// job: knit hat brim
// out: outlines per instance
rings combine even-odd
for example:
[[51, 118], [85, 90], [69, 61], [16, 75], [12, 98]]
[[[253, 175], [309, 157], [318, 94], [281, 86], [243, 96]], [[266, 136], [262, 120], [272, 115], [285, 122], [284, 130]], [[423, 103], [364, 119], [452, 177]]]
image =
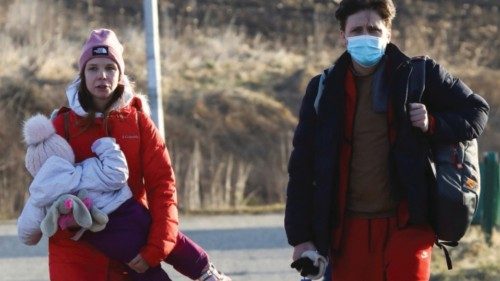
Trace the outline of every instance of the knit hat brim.
[[125, 66], [123, 56], [123, 46], [119, 41], [116, 35], [112, 30], [102, 28], [94, 30], [90, 33], [89, 37], [82, 48], [82, 50], [79, 61], [79, 70], [81, 74], [86, 64], [90, 59], [98, 57], [105, 57], [110, 59], [114, 61], [118, 66], [121, 76], [124, 76]]

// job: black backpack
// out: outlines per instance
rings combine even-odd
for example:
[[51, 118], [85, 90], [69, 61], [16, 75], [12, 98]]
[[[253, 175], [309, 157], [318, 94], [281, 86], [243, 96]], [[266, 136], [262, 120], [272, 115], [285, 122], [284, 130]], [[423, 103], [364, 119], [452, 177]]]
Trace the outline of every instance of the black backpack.
[[[464, 235], [471, 223], [478, 206], [480, 190], [480, 178], [477, 140], [472, 140], [449, 144], [438, 144], [428, 143], [432, 154], [429, 164], [433, 171], [435, 183], [431, 188], [430, 218], [431, 224], [436, 234], [436, 245], [443, 250], [447, 261], [448, 269], [453, 268], [448, 251], [445, 246], [457, 246], [459, 241]], [[427, 57], [417, 57], [410, 60], [412, 67], [407, 102], [421, 102], [425, 87], [425, 79], [426, 75], [425, 66]], [[325, 80], [334, 67], [333, 66], [323, 72], [320, 79], [314, 105], [316, 113], [318, 112], [319, 102], [323, 93]]]
[[[431, 197], [431, 207], [430, 212], [431, 224], [437, 236], [436, 245], [444, 251], [447, 260], [448, 270], [452, 268], [451, 260], [445, 246], [457, 246], [459, 241], [465, 234], [472, 221], [479, 204], [480, 186], [480, 178], [478, 148], [477, 139], [449, 144], [438, 144], [430, 142], [429, 146], [432, 152], [430, 163], [435, 179], [435, 184], [430, 191]], [[425, 89], [426, 57], [412, 58], [411, 63], [413, 67], [410, 79], [408, 102], [421, 102], [422, 96]]]

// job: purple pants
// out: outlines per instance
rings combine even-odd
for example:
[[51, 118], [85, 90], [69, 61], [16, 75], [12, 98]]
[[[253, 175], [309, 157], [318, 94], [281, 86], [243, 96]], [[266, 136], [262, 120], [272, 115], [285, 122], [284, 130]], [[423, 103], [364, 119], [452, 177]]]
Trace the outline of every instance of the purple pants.
[[[87, 231], [82, 238], [110, 258], [125, 263], [130, 262], [139, 252], [142, 247], [146, 244], [151, 220], [149, 211], [132, 198], [125, 202], [116, 210], [109, 215], [109, 220], [105, 229], [99, 232], [93, 232]], [[208, 264], [208, 255], [202, 248], [179, 231], [177, 241], [175, 247], [169, 255], [164, 261], [174, 267], [177, 271], [191, 279], [198, 279], [202, 274], [204, 269]], [[134, 281], [164, 281], [171, 280], [165, 271], [160, 266], [150, 268], [145, 272], [140, 274], [131, 269], [128, 270]]]

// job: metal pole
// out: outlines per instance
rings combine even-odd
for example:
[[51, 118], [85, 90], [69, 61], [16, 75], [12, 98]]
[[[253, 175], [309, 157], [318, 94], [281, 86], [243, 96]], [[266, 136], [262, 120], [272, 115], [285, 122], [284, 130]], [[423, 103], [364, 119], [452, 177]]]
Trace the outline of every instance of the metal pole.
[[163, 108], [162, 101], [161, 80], [160, 55], [158, 24], [157, 0], [144, 0], [144, 18], [146, 37], [147, 60], [148, 86], [148, 93], [151, 109], [152, 118], [163, 138], [165, 133], [164, 131]]

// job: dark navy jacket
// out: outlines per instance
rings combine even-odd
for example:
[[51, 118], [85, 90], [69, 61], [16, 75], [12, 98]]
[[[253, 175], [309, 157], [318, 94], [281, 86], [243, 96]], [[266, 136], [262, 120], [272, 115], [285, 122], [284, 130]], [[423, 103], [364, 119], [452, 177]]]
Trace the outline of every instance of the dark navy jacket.
[[[349, 140], [343, 135], [347, 112], [356, 108], [346, 108], [345, 103], [346, 96], [345, 83], [346, 75], [351, 60], [348, 53], [344, 53], [336, 62], [334, 68], [326, 78], [317, 113], [314, 104], [318, 89], [319, 75], [313, 78], [308, 85], [299, 114], [299, 120], [293, 140], [293, 149], [289, 162], [289, 178], [285, 216], [285, 228], [289, 244], [294, 246], [307, 241], [312, 241], [322, 255], [327, 256], [331, 248], [333, 231], [341, 226], [339, 196], [346, 196], [339, 193], [339, 180], [341, 169], [339, 160], [341, 151]], [[428, 168], [428, 147], [409, 122], [405, 108], [408, 102], [408, 83], [412, 67], [409, 56], [404, 55], [394, 44], [389, 44], [386, 49], [386, 71], [389, 90], [389, 103], [393, 117], [389, 125], [396, 133], [390, 148], [389, 163], [391, 190], [399, 199], [406, 199], [408, 203], [409, 224], [428, 224], [428, 189], [432, 182]], [[435, 122], [434, 132], [425, 138], [437, 142], [455, 142], [477, 138], [482, 132], [486, 124], [489, 108], [485, 100], [476, 94], [461, 81], [453, 77], [442, 67], [433, 60], [426, 60], [426, 84], [422, 100]]]

